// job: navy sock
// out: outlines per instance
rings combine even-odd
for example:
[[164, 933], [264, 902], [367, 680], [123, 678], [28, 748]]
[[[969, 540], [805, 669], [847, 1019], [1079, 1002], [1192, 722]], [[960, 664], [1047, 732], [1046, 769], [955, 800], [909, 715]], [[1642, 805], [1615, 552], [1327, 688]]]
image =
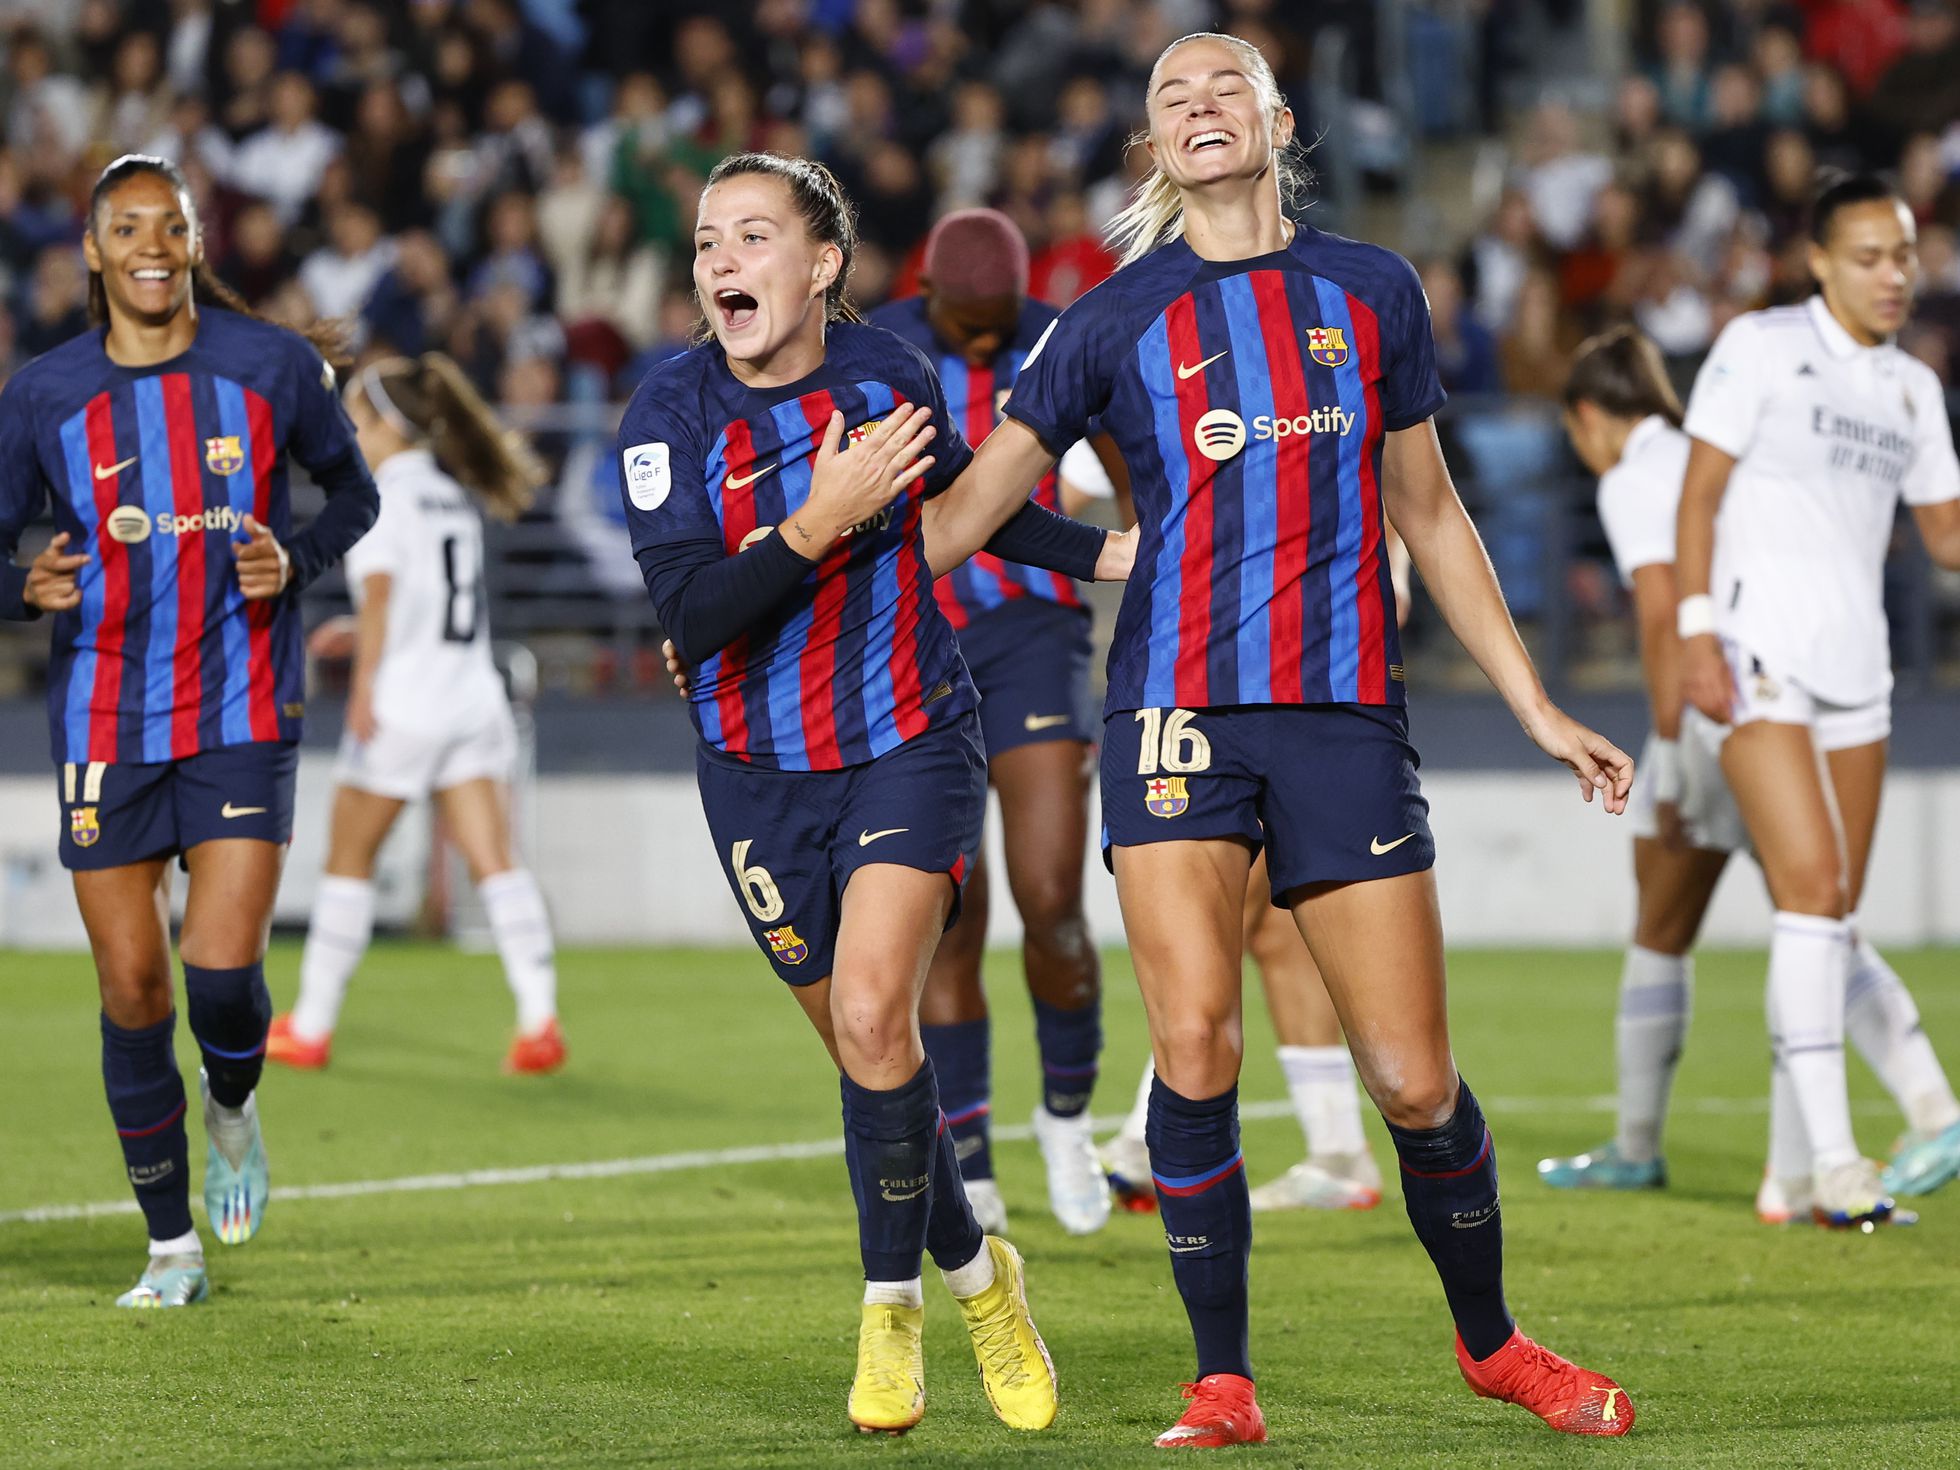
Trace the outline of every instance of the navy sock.
[[919, 1277], [927, 1233], [939, 1111], [931, 1061], [926, 1059], [912, 1079], [892, 1090], [871, 1090], [841, 1076], [847, 1163], [858, 1208], [861, 1260], [867, 1281], [904, 1281]]
[[1102, 1047], [1099, 995], [1083, 1007], [1067, 1011], [1033, 998], [1037, 1038], [1043, 1073], [1043, 1103], [1049, 1114], [1060, 1117], [1075, 1117], [1087, 1110], [1098, 1073], [1098, 1057]]
[[273, 1010], [260, 963], [222, 970], [184, 964], [190, 1026], [199, 1044], [213, 1100], [229, 1109], [241, 1107], [257, 1086], [263, 1067], [267, 1031]]
[[1251, 1232], [1249, 1197], [1239, 1145], [1236, 1086], [1216, 1097], [1202, 1101], [1186, 1098], [1153, 1078], [1145, 1136], [1176, 1283], [1190, 1321], [1196, 1345], [1199, 1378], [1218, 1372], [1252, 1377], [1248, 1347], [1248, 1279]]
[[971, 1262], [983, 1247], [985, 1238], [965, 1194], [953, 1132], [941, 1113], [933, 1153], [930, 1204], [925, 1245], [935, 1264], [944, 1270], [955, 1270]]
[[1439, 1128], [1418, 1131], [1388, 1125], [1401, 1163], [1407, 1214], [1438, 1271], [1458, 1332], [1473, 1359], [1482, 1361], [1503, 1346], [1515, 1329], [1503, 1294], [1501, 1217], [1494, 1146], [1480, 1108], [1467, 1084], [1459, 1080], [1459, 1096], [1453, 1117]]
[[920, 1031], [925, 1053], [935, 1072], [944, 1118], [950, 1130], [960, 1177], [967, 1179], [991, 1179], [994, 1174], [990, 1146], [990, 1018], [983, 1017], [978, 1020], [941, 1025], [921, 1025]]
[[110, 1110], [120, 1141], [128, 1173], [152, 1240], [172, 1240], [193, 1229], [189, 1203], [188, 1149], [185, 1123], [186, 1095], [172, 1045], [176, 1018], [174, 1013], [152, 1026], [131, 1030], [114, 1025], [105, 1014], [101, 1019], [103, 1073]]

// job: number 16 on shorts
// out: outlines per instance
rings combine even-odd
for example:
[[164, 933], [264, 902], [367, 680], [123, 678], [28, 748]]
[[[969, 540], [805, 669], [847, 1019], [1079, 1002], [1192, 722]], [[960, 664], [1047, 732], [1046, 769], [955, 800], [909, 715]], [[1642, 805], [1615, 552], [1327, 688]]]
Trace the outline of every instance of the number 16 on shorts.
[[1152, 815], [1168, 819], [1181, 815], [1188, 809], [1190, 796], [1185, 776], [1207, 770], [1212, 762], [1209, 739], [1195, 725], [1196, 715], [1192, 710], [1177, 708], [1167, 710], [1152, 707], [1134, 711], [1134, 720], [1140, 727], [1137, 775], [1152, 778], [1145, 785], [1145, 807]]

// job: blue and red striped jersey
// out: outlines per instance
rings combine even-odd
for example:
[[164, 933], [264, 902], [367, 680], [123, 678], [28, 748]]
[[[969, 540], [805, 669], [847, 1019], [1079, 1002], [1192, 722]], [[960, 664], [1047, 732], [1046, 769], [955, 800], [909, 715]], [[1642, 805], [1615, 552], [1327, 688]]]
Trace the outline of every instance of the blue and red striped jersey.
[[[935, 465], [881, 515], [840, 540], [772, 613], [693, 669], [689, 703], [698, 732], [708, 745], [761, 767], [798, 771], [838, 769], [868, 761], [976, 706], [976, 697], [952, 632], [933, 595], [921, 530], [923, 500], [948, 486], [971, 457], [925, 356], [887, 330], [853, 322], [829, 327], [824, 365], [806, 378], [778, 388], [750, 389], [732, 376], [721, 348], [711, 341], [655, 367], [628, 404], [619, 433], [627, 521], [635, 550], [696, 546], [706, 562], [741, 554], [802, 505], [811, 492], [814, 459], [832, 412], [841, 411], [853, 438], [867, 431], [902, 402], [924, 402], [933, 409]], [[676, 609], [658, 607], [672, 627]]]
[[[900, 335], [927, 355], [941, 382], [949, 410], [969, 445], [977, 447], [1002, 418], [1002, 407], [1028, 355], [1057, 314], [1053, 307], [1032, 299], [1024, 304], [1015, 337], [987, 366], [973, 367], [962, 353], [945, 347], [929, 325], [924, 298], [913, 297], [878, 308], [869, 320]], [[1073, 580], [1062, 574], [1009, 561], [983, 550], [938, 580], [935, 589], [942, 610], [956, 630], [1008, 603], [1032, 597], [1072, 608], [1086, 607]], [[1037, 485], [1031, 498], [1048, 509], [1061, 512], [1059, 478], [1052, 469]]]
[[[52, 497], [54, 522], [90, 560], [79, 572], [80, 607], [55, 616], [48, 698], [56, 762], [162, 763], [231, 744], [299, 739], [304, 693], [299, 587], [316, 567], [293, 536], [288, 490], [288, 455], [327, 481], [364, 488], [369, 505], [347, 532], [351, 540], [373, 520], [374, 491], [328, 369], [310, 343], [290, 330], [216, 308], [201, 307], [193, 346], [168, 362], [130, 369], [108, 359], [102, 330], [89, 331], [25, 365], [0, 394], [0, 557], [10, 556], [22, 530]], [[278, 598], [246, 602], [240, 590], [231, 549], [247, 513], [271, 530], [293, 556], [294, 585]]]
[[1168, 243], [1087, 293], [1062, 314], [1024, 366], [1006, 409], [1056, 451], [1080, 437], [1092, 418], [1114, 437], [1129, 467], [1140, 530], [1136, 560], [1114, 632], [1106, 709], [1308, 703], [1401, 704], [1404, 693], [1379, 485], [1383, 435], [1421, 423], [1443, 404], [1426, 301], [1411, 265], [1389, 250], [1301, 227], [1288, 249], [1243, 261], [1206, 262], [1181, 239]]

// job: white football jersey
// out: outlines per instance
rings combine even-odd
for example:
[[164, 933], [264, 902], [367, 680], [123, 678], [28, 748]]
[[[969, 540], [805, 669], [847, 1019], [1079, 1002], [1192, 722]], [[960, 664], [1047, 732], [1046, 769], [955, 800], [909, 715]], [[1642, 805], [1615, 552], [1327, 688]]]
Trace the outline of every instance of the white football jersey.
[[1690, 447], [1688, 436], [1658, 415], [1650, 415], [1635, 425], [1625, 441], [1619, 461], [1599, 479], [1597, 507], [1621, 580], [1630, 587], [1635, 569], [1652, 564], [1672, 564], [1675, 559], [1677, 514]]
[[1889, 644], [1882, 600], [1883, 566], [1899, 499], [1918, 506], [1960, 497], [1960, 477], [1940, 383], [1931, 369], [1888, 342], [1868, 349], [1855, 342], [1817, 296], [1804, 304], [1742, 315], [1723, 331], [1697, 377], [1687, 410], [1686, 432], [1737, 458], [1717, 520], [1711, 587], [1719, 631], [1832, 704], [1857, 705], [1887, 695], [1891, 685]]
[[365, 578], [381, 573], [391, 577], [385, 645], [375, 687], [375, 716], [379, 725], [433, 733], [473, 729], [508, 704], [504, 688], [492, 659], [483, 586], [483, 535], [480, 515], [464, 489], [441, 470], [427, 449], [410, 449], [388, 457], [375, 471], [381, 505], [375, 524], [345, 556], [345, 573], [356, 607], [362, 603]]

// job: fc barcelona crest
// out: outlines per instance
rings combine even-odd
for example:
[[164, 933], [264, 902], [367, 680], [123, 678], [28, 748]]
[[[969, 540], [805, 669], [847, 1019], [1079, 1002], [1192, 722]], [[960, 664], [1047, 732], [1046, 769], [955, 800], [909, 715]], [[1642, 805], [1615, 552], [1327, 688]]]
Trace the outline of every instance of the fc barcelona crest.
[[219, 476], [231, 476], [244, 467], [245, 459], [239, 435], [206, 438], [205, 443], [205, 460], [208, 471]]
[[97, 806], [76, 806], [71, 809], [71, 837], [76, 847], [88, 847], [97, 842], [101, 834]]
[[797, 965], [807, 959], [809, 952], [807, 944], [798, 936], [792, 924], [766, 930], [764, 936], [770, 946], [773, 957], [779, 962], [786, 965]]
[[1189, 796], [1185, 778], [1180, 776], [1154, 778], [1146, 783], [1145, 798], [1146, 809], [1153, 815], [1169, 819], [1182, 814], [1188, 808]]
[[1309, 355], [1315, 363], [1328, 368], [1338, 368], [1348, 362], [1349, 352], [1343, 327], [1313, 327], [1307, 329], [1306, 338]]

